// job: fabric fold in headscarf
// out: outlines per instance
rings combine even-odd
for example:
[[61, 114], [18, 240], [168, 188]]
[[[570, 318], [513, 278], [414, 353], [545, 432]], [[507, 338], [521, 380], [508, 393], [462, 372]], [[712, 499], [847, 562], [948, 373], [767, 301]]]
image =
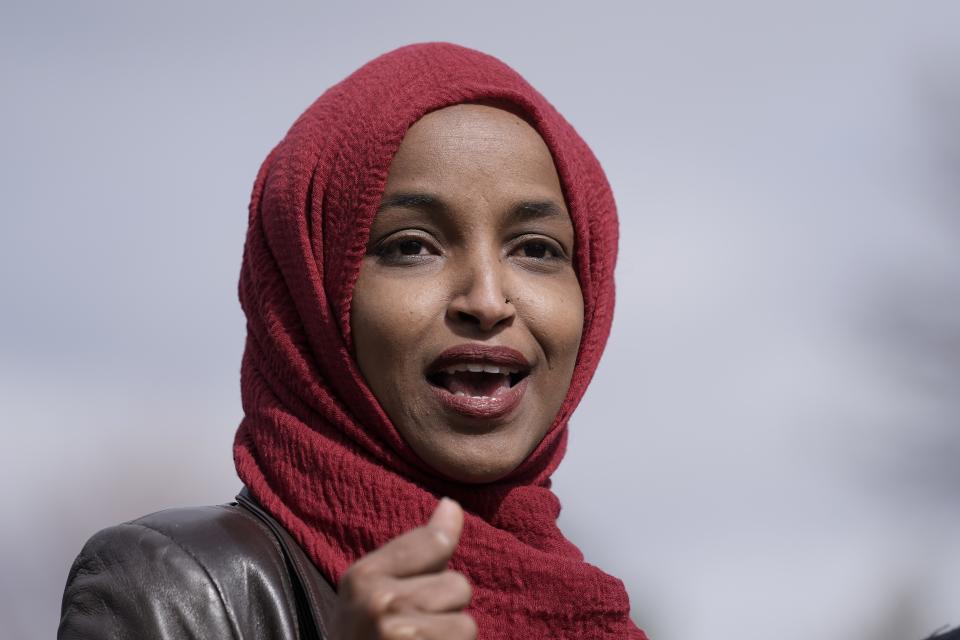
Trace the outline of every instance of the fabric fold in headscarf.
[[[582, 554], [556, 527], [561, 504], [550, 490], [550, 477], [565, 452], [568, 418], [586, 390], [608, 337], [614, 301], [613, 270], [617, 247], [617, 215], [609, 185], [593, 153], [561, 115], [515, 71], [491, 56], [449, 43], [410, 45], [376, 58], [324, 93], [304, 112], [262, 165], [253, 190], [239, 289], [248, 331], [240, 376], [244, 415], [233, 449], [238, 474], [261, 504], [286, 527], [333, 585], [353, 561], [428, 519], [441, 495], [455, 497], [467, 511], [464, 531], [450, 567], [464, 573], [473, 586], [474, 597], [468, 610], [478, 622], [480, 638], [646, 638], [629, 619], [629, 602], [621, 581], [584, 562]], [[574, 263], [584, 300], [584, 328], [573, 378], [562, 407], [544, 439], [511, 476], [492, 484], [466, 485], [444, 479], [422, 462], [404, 441], [367, 386], [354, 360], [350, 322], [350, 303], [371, 225], [383, 192], [390, 163], [408, 128], [426, 113], [454, 104], [491, 101], [508, 106], [535, 127], [552, 153], [576, 235]]]

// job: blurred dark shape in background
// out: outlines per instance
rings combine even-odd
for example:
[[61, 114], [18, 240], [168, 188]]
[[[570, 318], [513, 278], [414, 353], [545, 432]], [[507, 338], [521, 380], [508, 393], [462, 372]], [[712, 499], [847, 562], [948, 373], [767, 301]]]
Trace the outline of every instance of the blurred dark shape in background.
[[[943, 513], [948, 527], [960, 504], [960, 68], [946, 69], [939, 64], [935, 73], [921, 74], [922, 82], [917, 93], [929, 118], [922, 124], [930, 152], [921, 187], [931, 198], [932, 224], [940, 226], [943, 241], [954, 246], [946, 261], [931, 256], [930, 263], [903, 273], [892, 274], [879, 285], [866, 322], [880, 366], [893, 377], [892, 384], [914, 400], [910, 410], [889, 418], [903, 422], [891, 430], [897, 436], [885, 442], [873, 475], [862, 476], [876, 482], [872, 489], [882, 496], [904, 504], [922, 505], [924, 510]], [[921, 624], [923, 585], [905, 582], [888, 603], [886, 618], [860, 636], [866, 640], [893, 640], [909, 637]], [[960, 640], [960, 627], [949, 629], [933, 630], [930, 640]]]
[[960, 70], [959, 66], [952, 69], [937, 68], [935, 73], [921, 74], [922, 85], [917, 92], [928, 115], [925, 124], [931, 165], [922, 178], [931, 182], [925, 189], [932, 199], [931, 210], [939, 217], [933, 221], [941, 226], [944, 241], [953, 245], [954, 250], [945, 264], [933, 258], [926, 267], [895, 275], [881, 285], [870, 318], [878, 344], [877, 352], [889, 359], [886, 368], [916, 399], [921, 409], [895, 418], [910, 421], [897, 430], [899, 437], [891, 442], [878, 488], [954, 511], [960, 506]]

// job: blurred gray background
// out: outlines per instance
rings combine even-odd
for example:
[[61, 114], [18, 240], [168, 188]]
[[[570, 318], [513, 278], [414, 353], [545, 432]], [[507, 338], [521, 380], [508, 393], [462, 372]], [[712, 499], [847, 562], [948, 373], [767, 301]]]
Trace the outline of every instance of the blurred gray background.
[[229, 446], [240, 415], [238, 375], [244, 328], [236, 287], [250, 188], [259, 163], [300, 112], [327, 87], [378, 53], [415, 41], [448, 40], [493, 53], [519, 70], [569, 118], [601, 158], [617, 195], [622, 221], [616, 322], [607, 354], [590, 392], [573, 419], [570, 451], [554, 485], [565, 506], [561, 525], [592, 562], [625, 579], [637, 622], [655, 639], [911, 640], [960, 619], [960, 2], [757, 1], [561, 2], [254, 3], [232, 2], [5, 2], [0, 10], [0, 198], [0, 512], [0, 615], [4, 638], [47, 639], [55, 634], [66, 571], [86, 538], [101, 527], [166, 507], [227, 501], [238, 489]]

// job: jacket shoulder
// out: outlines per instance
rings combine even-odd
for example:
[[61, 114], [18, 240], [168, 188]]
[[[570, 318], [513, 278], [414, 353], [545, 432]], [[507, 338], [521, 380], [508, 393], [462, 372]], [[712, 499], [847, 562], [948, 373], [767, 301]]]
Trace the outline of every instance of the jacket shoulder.
[[97, 532], [85, 545], [70, 570], [62, 604], [58, 637], [62, 640], [134, 637], [161, 640], [173, 638], [298, 638], [295, 601], [284, 559], [275, 539], [266, 532], [262, 524], [234, 504], [164, 510]]

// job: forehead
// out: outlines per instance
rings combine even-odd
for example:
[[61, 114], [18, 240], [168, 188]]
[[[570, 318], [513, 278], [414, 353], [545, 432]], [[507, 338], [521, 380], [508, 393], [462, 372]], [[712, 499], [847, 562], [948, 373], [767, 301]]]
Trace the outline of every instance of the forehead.
[[434, 111], [424, 116], [410, 127], [393, 159], [388, 176], [387, 188], [412, 188], [458, 190], [483, 188], [486, 192], [515, 189], [537, 190], [544, 196], [558, 196], [561, 192], [560, 181], [549, 149], [537, 131], [523, 119], [506, 110], [488, 105], [461, 104]]

